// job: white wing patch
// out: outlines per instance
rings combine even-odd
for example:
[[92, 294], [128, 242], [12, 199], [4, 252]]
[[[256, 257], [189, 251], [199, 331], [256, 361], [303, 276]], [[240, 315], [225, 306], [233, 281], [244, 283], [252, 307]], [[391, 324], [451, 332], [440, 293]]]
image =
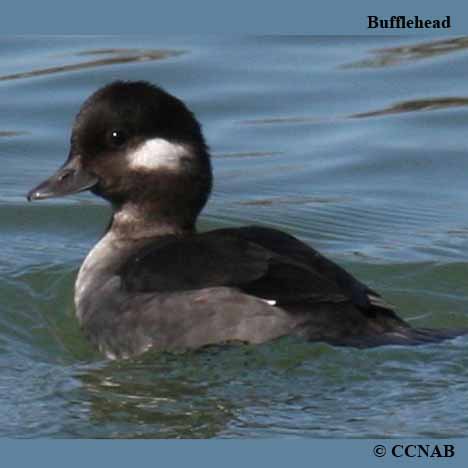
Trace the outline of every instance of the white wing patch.
[[382, 308], [389, 309], [394, 309], [393, 305], [387, 302], [382, 298], [371, 294], [367, 295], [372, 305]]
[[271, 306], [275, 306], [277, 303], [277, 301], [276, 300], [272, 300], [266, 299], [261, 298], [261, 300]]
[[165, 169], [176, 170], [181, 167], [181, 159], [189, 154], [187, 148], [182, 145], [170, 142], [161, 138], [155, 138], [144, 142], [134, 151], [127, 155], [130, 169], [141, 169], [152, 170], [164, 168]]

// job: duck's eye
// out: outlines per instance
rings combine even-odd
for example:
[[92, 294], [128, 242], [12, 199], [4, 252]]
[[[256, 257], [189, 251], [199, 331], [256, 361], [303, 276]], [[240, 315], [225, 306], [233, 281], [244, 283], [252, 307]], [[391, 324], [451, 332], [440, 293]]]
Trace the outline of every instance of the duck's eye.
[[112, 147], [118, 148], [124, 145], [127, 141], [127, 136], [125, 132], [121, 130], [112, 130], [109, 135], [109, 141]]

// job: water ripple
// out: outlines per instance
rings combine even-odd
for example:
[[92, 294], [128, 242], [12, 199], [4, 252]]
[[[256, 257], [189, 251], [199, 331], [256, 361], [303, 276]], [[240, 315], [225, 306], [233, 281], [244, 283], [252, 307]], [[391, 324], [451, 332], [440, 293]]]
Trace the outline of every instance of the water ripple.
[[449, 39], [437, 40], [409, 45], [371, 50], [373, 57], [345, 64], [340, 67], [344, 69], [357, 68], [376, 68], [394, 66], [410, 63], [464, 50], [468, 48], [468, 37], [458, 37]]
[[108, 57], [93, 60], [32, 70], [23, 72], [0, 76], [0, 81], [7, 81], [66, 72], [118, 64], [122, 64], [136, 62], [143, 62], [161, 60], [180, 55], [185, 52], [178, 50], [155, 50], [125, 49], [97, 49], [95, 50], [83, 51], [73, 54], [76, 56], [99, 56], [104, 55]]
[[371, 111], [353, 114], [348, 117], [351, 118], [361, 118], [372, 117], [395, 114], [419, 111], [429, 111], [448, 108], [467, 106], [468, 104], [468, 97], [441, 97], [439, 98], [433, 98], [410, 100], [397, 103], [385, 108]]
[[31, 134], [31, 132], [25, 131], [0, 131], [0, 138], [12, 137], [19, 136], [27, 135]]
[[468, 97], [459, 96], [438, 97], [415, 99], [395, 103], [384, 108], [346, 115], [339, 115], [328, 117], [298, 116], [266, 118], [245, 120], [239, 123], [245, 125], [274, 125], [313, 124], [335, 123], [341, 120], [374, 117], [397, 114], [422, 111], [430, 111], [451, 108], [463, 107], [468, 106]]

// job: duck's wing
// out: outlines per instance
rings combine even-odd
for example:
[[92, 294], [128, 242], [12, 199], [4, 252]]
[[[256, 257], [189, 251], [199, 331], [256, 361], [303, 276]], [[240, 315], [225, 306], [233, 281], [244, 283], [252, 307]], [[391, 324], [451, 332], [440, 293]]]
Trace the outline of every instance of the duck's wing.
[[194, 235], [186, 238], [168, 237], [147, 246], [125, 264], [120, 272], [123, 288], [128, 291], [139, 292], [168, 292], [192, 290], [222, 286], [234, 287], [248, 294], [270, 301], [278, 305], [305, 302], [351, 302], [360, 309], [372, 314], [375, 308], [388, 308], [376, 293], [357, 280], [343, 269], [297, 239], [285, 233], [272, 229], [253, 226], [241, 228], [222, 229]]
[[376, 309], [393, 312], [393, 307], [384, 301], [381, 295], [367, 286], [334, 262], [325, 257], [308, 245], [289, 234], [279, 230], [257, 226], [249, 226], [236, 229], [238, 235], [247, 241], [257, 243], [283, 257], [290, 259], [321, 278], [323, 282], [327, 281], [335, 287], [338, 292], [360, 309], [372, 316]]

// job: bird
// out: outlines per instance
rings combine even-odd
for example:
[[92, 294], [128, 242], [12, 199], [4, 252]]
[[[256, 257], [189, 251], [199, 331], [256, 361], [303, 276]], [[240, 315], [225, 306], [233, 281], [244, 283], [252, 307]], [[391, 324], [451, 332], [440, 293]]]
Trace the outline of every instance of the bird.
[[185, 103], [160, 87], [145, 81], [115, 81], [100, 88], [87, 98], [76, 115], [71, 134], [68, 158], [58, 171], [27, 194], [28, 201], [46, 199], [87, 191], [110, 202], [112, 215], [106, 231], [84, 260], [78, 273], [74, 291], [75, 314], [83, 332], [94, 347], [110, 359], [126, 359], [150, 351], [173, 351], [200, 349], [213, 345], [258, 344], [294, 335], [301, 340], [362, 348], [384, 345], [411, 345], [432, 343], [464, 334], [466, 330], [415, 328], [401, 318], [379, 293], [364, 284], [341, 267], [289, 233], [268, 227], [254, 225], [197, 232], [196, 222], [211, 193], [213, 176], [209, 150], [200, 123]]

